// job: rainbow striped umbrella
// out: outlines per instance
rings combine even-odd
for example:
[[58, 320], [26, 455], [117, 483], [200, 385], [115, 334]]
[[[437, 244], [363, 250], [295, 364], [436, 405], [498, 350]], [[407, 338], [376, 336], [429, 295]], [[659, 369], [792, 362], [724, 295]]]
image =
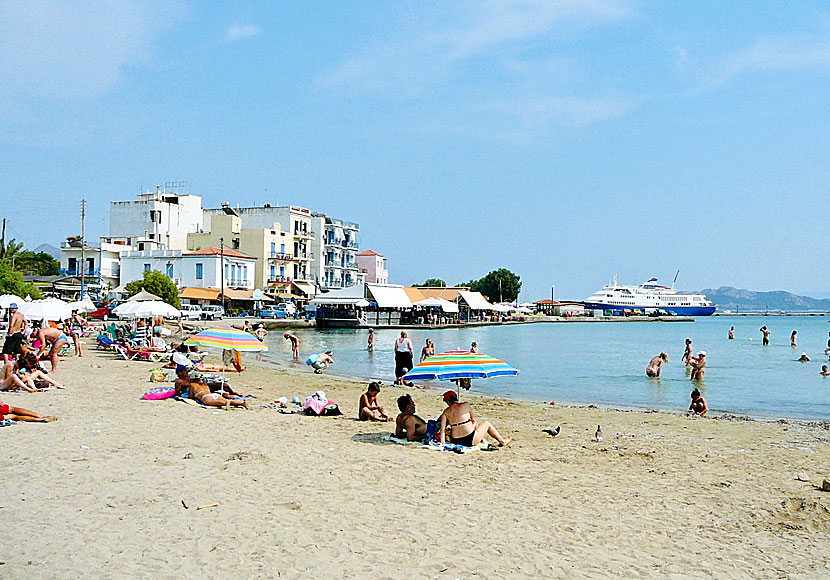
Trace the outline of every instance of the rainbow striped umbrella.
[[519, 371], [500, 360], [482, 353], [474, 353], [467, 351], [450, 351], [431, 356], [417, 365], [402, 378], [406, 381], [439, 379], [447, 380], [467, 378], [472, 379], [517, 375]]
[[206, 329], [188, 338], [184, 343], [198, 346], [218, 348], [225, 350], [235, 350], [241, 352], [250, 352], [267, 350], [266, 345], [254, 336], [248, 333], [238, 329], [230, 327], [217, 327]]

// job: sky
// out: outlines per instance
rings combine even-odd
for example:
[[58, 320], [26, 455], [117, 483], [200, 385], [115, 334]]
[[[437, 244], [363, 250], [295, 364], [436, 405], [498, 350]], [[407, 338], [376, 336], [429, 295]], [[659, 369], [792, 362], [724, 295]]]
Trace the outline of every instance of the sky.
[[360, 224], [360, 246], [386, 256], [391, 283], [412, 284], [436, 277], [455, 285], [504, 267], [522, 276], [522, 301], [549, 297], [554, 284], [557, 298], [584, 299], [618, 273], [622, 283], [640, 283], [653, 276], [684, 289], [730, 286], [818, 295], [830, 293], [828, 226], [830, 222], [830, 4], [818, 1], [740, 3], [591, 0], [408, 2], [77, 2], [0, 0], [0, 209], [8, 220], [7, 234], [31, 248], [80, 233], [80, 199], [88, 203], [87, 238], [108, 234], [109, 202], [133, 199], [139, 191], [170, 181], [187, 181], [206, 207], [264, 204], [297, 205]]

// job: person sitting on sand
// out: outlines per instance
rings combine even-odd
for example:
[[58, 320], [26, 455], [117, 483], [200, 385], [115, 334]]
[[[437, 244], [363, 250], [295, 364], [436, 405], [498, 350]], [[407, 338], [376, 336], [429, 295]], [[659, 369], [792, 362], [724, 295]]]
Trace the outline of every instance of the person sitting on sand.
[[44, 416], [32, 411], [18, 407], [14, 407], [4, 404], [0, 400], [0, 421], [4, 420], [8, 420], [28, 422], [53, 422], [58, 420], [57, 417], [51, 416]]
[[830, 376], [830, 371], [827, 364], [823, 364], [821, 368], [820, 375], [823, 376]]
[[21, 346], [21, 352], [14, 364], [12, 369], [29, 388], [25, 389], [33, 392], [53, 388], [64, 388], [64, 384], [57, 381], [48, 376], [39, 363], [34, 351], [25, 342]]
[[284, 333], [284, 339], [289, 340], [291, 346], [293, 358], [294, 362], [299, 360], [299, 347], [301, 342], [298, 337], [290, 333]]
[[186, 371], [184, 369], [178, 372], [178, 378], [175, 384], [175, 395], [185, 398], [196, 400], [207, 406], [213, 406], [217, 407], [228, 406], [239, 406], [248, 408], [247, 400], [237, 398], [226, 398], [217, 392], [212, 392], [210, 386], [205, 382], [202, 374], [197, 371]]
[[333, 364], [332, 352], [333, 351], [329, 350], [325, 352], [318, 354], [315, 360], [311, 364], [315, 374], [322, 374], [323, 370], [327, 369], [330, 364]]
[[806, 353], [807, 352], [802, 352], [797, 362], [811, 362], [811, 360]]
[[708, 411], [708, 405], [698, 389], [696, 387], [691, 393], [691, 403], [688, 412], [693, 413], [699, 416], [705, 416]]
[[646, 376], [653, 378], [659, 378], [661, 370], [663, 364], [669, 362], [669, 358], [666, 352], [662, 352], [653, 358], [652, 358], [646, 370]]
[[397, 402], [400, 412], [396, 419], [396, 428], [395, 437], [400, 438], [405, 438], [409, 441], [422, 441], [426, 437], [427, 427], [427, 423], [420, 417], [416, 415], [416, 407], [411, 395], [407, 394], [398, 398]]
[[470, 447], [477, 445], [483, 440], [484, 436], [488, 435], [497, 441], [500, 446], [505, 446], [512, 442], [511, 438], [504, 439], [497, 430], [490, 422], [485, 420], [477, 424], [472, 413], [471, 405], [466, 402], [459, 402], [455, 391], [446, 391], [443, 396], [443, 400], [447, 405], [440, 418], [440, 424], [438, 438], [442, 445], [445, 441], [445, 430], [448, 425], [451, 429], [450, 436], [451, 442], [458, 445]]
[[383, 407], [378, 404], [377, 397], [380, 391], [380, 385], [375, 382], [371, 382], [368, 386], [367, 391], [361, 395], [359, 403], [359, 420], [364, 421], [369, 420], [386, 422], [392, 420]]
[[706, 363], [706, 351], [699, 351], [697, 357], [693, 357], [690, 359], [692, 366], [691, 377], [689, 378], [693, 381], [701, 381], [704, 379]]
[[39, 359], [43, 354], [51, 343], [51, 348], [48, 356], [51, 363], [50, 373], [56, 371], [58, 360], [58, 354], [64, 345], [69, 343], [69, 337], [65, 334], [61, 324], [61, 328], [44, 327], [39, 329], [37, 333], [37, 338], [41, 344], [40, 348], [36, 355]]
[[[16, 372], [9, 372], [5, 378], [0, 383], [0, 391], [4, 391], [20, 389], [30, 392], [40, 392], [42, 389], [35, 387], [31, 387], [24, 382]], [[4, 371], [9, 368], [9, 365], [4, 365]]]

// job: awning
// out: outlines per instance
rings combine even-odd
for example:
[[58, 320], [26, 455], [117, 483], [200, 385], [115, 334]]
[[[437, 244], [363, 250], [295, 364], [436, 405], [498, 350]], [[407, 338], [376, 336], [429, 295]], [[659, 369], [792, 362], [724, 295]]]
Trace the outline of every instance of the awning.
[[192, 300], [218, 300], [220, 295], [220, 290], [213, 288], [185, 287], [180, 291], [180, 298]]
[[418, 288], [412, 287], [405, 287], [404, 290], [412, 303], [415, 304], [427, 298]]
[[[253, 289], [237, 289], [227, 288], [224, 292], [226, 298], [228, 299], [242, 301], [254, 301], [258, 299], [253, 297], [254, 291]], [[273, 301], [273, 299], [264, 296], [259, 300], [268, 301]]]
[[335, 297], [331, 298], [320, 297], [310, 300], [311, 304], [334, 306], [348, 306], [365, 307], [369, 306], [369, 302], [362, 298], [339, 298]]
[[374, 299], [378, 306], [382, 308], [412, 308], [413, 304], [407, 295], [402, 286], [389, 286], [366, 284], [368, 291]]
[[[456, 287], [419, 287], [418, 290], [422, 293], [425, 298], [441, 298], [452, 302], [456, 300], [460, 288]], [[461, 288], [466, 290], [466, 286]]]
[[469, 307], [471, 310], [493, 310], [494, 308], [479, 292], [469, 291], [458, 291], [461, 297]]
[[308, 297], [313, 297], [316, 293], [315, 287], [311, 284], [300, 282], [294, 282], [294, 285], [303, 293]]
[[444, 312], [451, 313], [458, 313], [459, 311], [458, 305], [452, 302], [438, 298], [428, 298], [414, 303], [415, 306], [428, 307], [440, 307]]

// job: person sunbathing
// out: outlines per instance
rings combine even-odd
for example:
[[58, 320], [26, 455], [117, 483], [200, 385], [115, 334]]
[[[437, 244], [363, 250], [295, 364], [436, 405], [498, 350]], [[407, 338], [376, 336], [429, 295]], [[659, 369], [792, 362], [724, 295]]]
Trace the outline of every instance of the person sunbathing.
[[361, 395], [359, 403], [359, 419], [362, 421], [370, 420], [387, 422], [392, 420], [390, 416], [386, 413], [384, 408], [378, 404], [377, 397], [380, 391], [379, 383], [371, 382], [368, 386], [367, 391]]
[[44, 416], [32, 411], [25, 409], [11, 406], [4, 404], [0, 401], [0, 420], [8, 420], [28, 422], [53, 422], [59, 420], [54, 416]]
[[[15, 373], [11, 372], [7, 377], [0, 382], [0, 391], [4, 391], [20, 389], [30, 392], [40, 392], [42, 389], [30, 387]], [[9, 368], [7, 364], [5, 368]]]
[[446, 391], [442, 397], [447, 406], [441, 415], [438, 439], [442, 445], [445, 441], [445, 431], [447, 426], [451, 428], [450, 436], [451, 442], [458, 445], [470, 447], [477, 445], [488, 435], [497, 441], [500, 447], [508, 445], [512, 440], [511, 438], [504, 439], [493, 425], [488, 421], [476, 423], [469, 402], [458, 402], [458, 396], [455, 391]]
[[33, 350], [23, 343], [21, 352], [14, 364], [13, 370], [21, 379], [25, 383], [32, 389], [37, 391], [53, 388], [64, 388], [65, 385], [51, 378], [39, 363]]
[[248, 408], [247, 400], [239, 398], [225, 398], [218, 392], [213, 392], [201, 373], [197, 371], [192, 371], [180, 370], [174, 387], [176, 396], [193, 399], [198, 401], [205, 405], [218, 407], [225, 406], [239, 406]]
[[416, 415], [416, 409], [415, 404], [410, 395], [406, 394], [398, 398], [397, 403], [401, 412], [396, 419], [396, 428], [395, 437], [400, 438], [405, 438], [409, 441], [423, 441], [426, 436], [427, 428], [427, 423], [420, 417]]

